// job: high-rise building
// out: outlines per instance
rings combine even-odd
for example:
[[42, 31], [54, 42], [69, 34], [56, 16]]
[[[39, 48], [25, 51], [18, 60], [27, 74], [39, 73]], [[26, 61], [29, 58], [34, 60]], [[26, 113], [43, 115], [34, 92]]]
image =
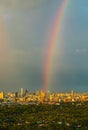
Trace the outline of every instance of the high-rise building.
[[71, 90], [71, 96], [74, 97], [74, 90]]
[[0, 92], [0, 99], [3, 99], [5, 96], [4, 92]]
[[18, 92], [15, 93], [15, 98], [18, 98]]
[[27, 89], [24, 91], [24, 96], [28, 96], [28, 92], [29, 93]]
[[22, 87], [20, 93], [21, 97], [23, 97], [23, 92], [24, 94], [23, 89]]

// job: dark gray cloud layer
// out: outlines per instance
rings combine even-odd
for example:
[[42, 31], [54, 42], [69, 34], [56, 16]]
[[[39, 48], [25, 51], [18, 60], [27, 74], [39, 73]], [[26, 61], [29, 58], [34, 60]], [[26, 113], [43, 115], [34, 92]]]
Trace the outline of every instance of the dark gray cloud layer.
[[[3, 47], [4, 51], [2, 60], [0, 59], [1, 63], [0, 86], [1, 90], [10, 91], [14, 91], [18, 90], [22, 87], [29, 90], [34, 91], [40, 89], [42, 89], [43, 85], [44, 75], [44, 69], [45, 61], [47, 54], [49, 37], [50, 37], [53, 26], [54, 19], [61, 2], [61, 0], [57, 1], [57, 0], [52, 1], [42, 0], [1, 0], [0, 9], [1, 13], [0, 14], [0, 22], [2, 27], [1, 21], [3, 21], [3, 27], [5, 27], [5, 34], [4, 38], [9, 40], [6, 40]], [[87, 88], [88, 82], [87, 78], [88, 76], [88, 59], [87, 61], [88, 53], [88, 24], [87, 26], [88, 20], [88, 4], [87, 0], [83, 1], [75, 0], [73, 2], [69, 2], [62, 24], [61, 31], [57, 39], [57, 42], [53, 58], [50, 88], [50, 90], [63, 91], [68, 91], [72, 89], [79, 91], [87, 91], [88, 87]], [[59, 39], [61, 35], [61, 41]]]

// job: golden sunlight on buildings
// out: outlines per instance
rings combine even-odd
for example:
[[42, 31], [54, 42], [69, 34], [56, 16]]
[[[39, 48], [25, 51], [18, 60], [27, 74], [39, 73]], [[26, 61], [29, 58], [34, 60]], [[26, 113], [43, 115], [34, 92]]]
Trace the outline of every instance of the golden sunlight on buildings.
[[3, 99], [5, 96], [4, 92], [0, 92], [0, 99]]

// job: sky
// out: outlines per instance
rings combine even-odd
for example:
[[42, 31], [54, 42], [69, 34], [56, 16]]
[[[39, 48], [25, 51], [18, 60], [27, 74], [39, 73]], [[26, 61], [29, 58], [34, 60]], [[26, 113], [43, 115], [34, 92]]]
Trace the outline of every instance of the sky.
[[[60, 7], [63, 0], [6, 0], [0, 0], [0, 91], [18, 91], [22, 88], [26, 89], [33, 92], [39, 90], [43, 89], [44, 71], [45, 61], [47, 56], [48, 46], [56, 14]], [[52, 65], [53, 66], [51, 72], [52, 76], [51, 77], [49, 91], [64, 92], [73, 90], [78, 91], [88, 91], [88, 34], [88, 0], [67, 0], [68, 2], [67, 8], [65, 11], [63, 20], [61, 26], [60, 34], [58, 34], [57, 41], [55, 48]], [[59, 37], [61, 37], [59, 41]]]

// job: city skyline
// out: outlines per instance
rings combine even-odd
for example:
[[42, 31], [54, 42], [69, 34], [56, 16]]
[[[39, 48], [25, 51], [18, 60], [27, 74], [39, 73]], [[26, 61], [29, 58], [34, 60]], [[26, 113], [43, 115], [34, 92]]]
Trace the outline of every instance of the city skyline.
[[[18, 90], [21, 88], [27, 89], [33, 91], [40, 90], [43, 88], [44, 72], [44, 68], [48, 50], [49, 42], [53, 25], [57, 12], [61, 6], [61, 5], [64, 0], [49, 0], [51, 1], [43, 0], [45, 1], [37, 0], [38, 1], [32, 0], [24, 0], [26, 1], [20, 0], [2, 0], [0, 3], [0, 54], [1, 52], [0, 59], [0, 91], [13, 91]], [[62, 23], [60, 31], [57, 38], [53, 56], [52, 65], [50, 72], [51, 77], [49, 91], [60, 91], [64, 92], [72, 90], [81, 91], [88, 91], [88, 59], [87, 61], [88, 53], [88, 25], [87, 27], [88, 19], [88, 1], [77, 0], [71, 1], [67, 0], [68, 4]]]

